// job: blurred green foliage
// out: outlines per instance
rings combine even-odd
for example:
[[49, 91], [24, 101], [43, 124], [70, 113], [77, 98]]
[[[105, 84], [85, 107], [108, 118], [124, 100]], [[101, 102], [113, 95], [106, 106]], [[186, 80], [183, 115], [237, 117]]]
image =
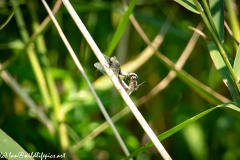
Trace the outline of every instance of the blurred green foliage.
[[[125, 157], [111, 129], [107, 129], [92, 140], [87, 142], [75, 152], [68, 152], [76, 144], [105, 121], [82, 76], [75, 65], [52, 22], [45, 26], [41, 35], [44, 42], [33, 41], [32, 47], [41, 67], [49, 93], [49, 86], [47, 78], [48, 72], [53, 79], [59, 97], [60, 111], [66, 109], [67, 111], [62, 121], [57, 124], [58, 119], [53, 104], [53, 99], [50, 93], [50, 103], [45, 102], [36, 78], [39, 73], [34, 70], [25, 50], [21, 51], [26, 43], [21, 36], [20, 30], [14, 16], [0, 32], [0, 63], [3, 64], [13, 57], [17, 57], [5, 69], [10, 73], [22, 88], [24, 93], [28, 94], [54, 125], [55, 133], [53, 134], [37, 119], [36, 115], [8, 85], [0, 78], [0, 128], [28, 152], [41, 152], [55, 154], [67, 152], [67, 160], [76, 157], [80, 159], [120, 159]], [[205, 159], [220, 159], [227, 160], [240, 158], [240, 127], [239, 118], [230, 112], [223, 110], [215, 110], [182, 130], [162, 141], [163, 145], [173, 159], [194, 159], [198, 160]], [[162, 53], [174, 62], [179, 58], [193, 33], [187, 26], [196, 27], [201, 20], [200, 16], [192, 13], [173, 1], [161, 0], [137, 1], [133, 14], [151, 41], [159, 32], [174, 5], [178, 9], [159, 49]], [[186, 120], [204, 111], [217, 105], [209, 102], [200, 96], [179, 79], [175, 78], [168, 86], [145, 103], [139, 106], [140, 111], [158, 135], [172, 128]], [[102, 52], [105, 52], [125, 11], [121, 1], [117, 0], [107, 1], [98, 1], [70, 0], [73, 6]], [[193, 52], [183, 68], [188, 73], [204, 84], [231, 100], [231, 95], [221, 79], [210, 58], [207, 45], [202, 37], [194, 47]], [[63, 31], [84, 68], [91, 82], [95, 81], [102, 74], [92, 65], [98, 61], [63, 5], [55, 15]], [[146, 81], [138, 90], [131, 95], [132, 100], [136, 100], [145, 95], [153, 88], [170, 72], [155, 55], [136, 71], [139, 82]], [[132, 114], [130, 113], [117, 122], [115, 124], [119, 132], [131, 153], [150, 141]], [[48, 14], [40, 1], [36, 0], [22, 2], [20, 6], [27, 33], [31, 36], [35, 31], [33, 27], [37, 21], [40, 25]], [[147, 46], [132, 25], [128, 24], [130, 28], [128, 34], [123, 40], [129, 42], [125, 45], [126, 53], [122, 53], [120, 48], [115, 49], [113, 54], [117, 56], [122, 64], [135, 59]], [[126, 106], [124, 102], [114, 87], [106, 90], [96, 90], [109, 115], [113, 116]], [[13, 9], [11, 1], [0, 0], [0, 22], [3, 23], [11, 13]], [[159, 153], [153, 147], [137, 156], [137, 159], [160, 159]], [[230, 35], [226, 32], [224, 45], [233, 57], [236, 50]], [[60, 145], [62, 133], [57, 128], [62, 124], [66, 126], [68, 140], [67, 149]], [[52, 8], [56, 1], [47, 1]], [[238, 8], [240, 2], [236, 1]], [[37, 15], [34, 20], [33, 14]], [[40, 45], [44, 43], [45, 47]]]

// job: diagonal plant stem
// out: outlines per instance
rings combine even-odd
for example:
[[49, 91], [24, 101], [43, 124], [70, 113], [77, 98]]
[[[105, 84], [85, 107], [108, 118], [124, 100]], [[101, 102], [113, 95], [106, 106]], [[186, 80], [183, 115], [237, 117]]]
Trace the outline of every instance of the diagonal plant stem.
[[[129, 152], [118, 132], [115, 127], [108, 114], [96, 93], [83, 68], [72, 48], [70, 45], [63, 32], [51, 11], [47, 4], [44, 0], [42, 0], [42, 2], [55, 25], [59, 33], [59, 34], [67, 48], [75, 63], [79, 70], [82, 74], [88, 85], [96, 100], [101, 111], [111, 127], [119, 143], [123, 150], [126, 155], [129, 155]], [[104, 60], [106, 59], [103, 56]], [[114, 75], [113, 71], [112, 74]], [[66, 115], [61, 115], [64, 116]], [[112, 71], [111, 69], [110, 71]], [[116, 76], [115, 78], [117, 78]]]
[[146, 133], [152, 141], [157, 149], [164, 159], [171, 159], [171, 158], [162, 145], [160, 141], [159, 141], [154, 133], [135, 105], [119, 82], [118, 79], [111, 69], [106, 66], [107, 63], [103, 55], [92, 38], [82, 22], [77, 14], [69, 2], [70, 1], [64, 0], [63, 1], [63, 3], [69, 12], [76, 24], [79, 28], [85, 38], [89, 44], [95, 54], [104, 68], [104, 69], [112, 81], [118, 91], [131, 110], [135, 117], [138, 121]]

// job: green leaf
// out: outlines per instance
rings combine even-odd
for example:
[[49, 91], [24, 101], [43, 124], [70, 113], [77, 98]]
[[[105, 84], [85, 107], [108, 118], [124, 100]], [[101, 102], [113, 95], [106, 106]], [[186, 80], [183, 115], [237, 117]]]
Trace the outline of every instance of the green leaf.
[[113, 38], [109, 44], [105, 53], [105, 54], [109, 56], [113, 51], [117, 45], [124, 31], [129, 19], [129, 17], [131, 14], [133, 10], [135, 5], [136, 5], [137, 0], [131, 0], [129, 5], [128, 9], [124, 15], [123, 18], [118, 26], [118, 27], [113, 37]]
[[[240, 108], [238, 107], [233, 103], [224, 103], [226, 104], [219, 105], [210, 109], [207, 110], [187, 120], [171, 129], [158, 136], [158, 139], [161, 141], [167, 138], [179, 131], [188, 125], [194, 122], [200, 118], [204, 116], [214, 110], [218, 108], [227, 108], [235, 111], [240, 113]], [[124, 160], [127, 160], [131, 158], [148, 149], [154, 145], [152, 144], [154, 143], [150, 142], [145, 145], [137, 150], [133, 153], [127, 157], [124, 158]]]
[[234, 101], [238, 104], [240, 104], [240, 102], [238, 90], [239, 89], [235, 88], [236, 84], [235, 86], [233, 80], [231, 77], [225, 63], [224, 62], [221, 55], [220, 54], [215, 45], [213, 42], [208, 42], [208, 48], [212, 59], [216, 68], [219, 72], [225, 84], [228, 88], [232, 96]]
[[[11, 160], [21, 159], [28, 160], [33, 160], [33, 158], [18, 144], [10, 137], [4, 132], [0, 129], [0, 153], [2, 153], [2, 157], [3, 155], [6, 159]], [[15, 157], [16, 156], [18, 157]]]
[[213, 21], [215, 25], [216, 29], [218, 33], [217, 32], [219, 39], [220, 37], [220, 40], [223, 44], [225, 36], [223, 35], [225, 35], [224, 28], [224, 1], [222, 0], [210, 0], [209, 3], [210, 8], [213, 19]]
[[195, 13], [199, 14], [199, 13], [195, 5], [192, 0], [173, 0], [175, 1], [187, 9]]
[[238, 48], [235, 59], [233, 69], [239, 81], [240, 79], [240, 46], [239, 44]]

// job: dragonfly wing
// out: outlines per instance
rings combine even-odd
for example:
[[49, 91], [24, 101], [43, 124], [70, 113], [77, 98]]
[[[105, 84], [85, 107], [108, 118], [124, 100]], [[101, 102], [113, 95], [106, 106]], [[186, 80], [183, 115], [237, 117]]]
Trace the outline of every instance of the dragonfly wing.
[[109, 65], [110, 60], [109, 62], [109, 57], [107, 55], [103, 54], [104, 57], [107, 61]]
[[98, 69], [98, 70], [104, 74], [106, 74], [106, 73], [102, 65], [98, 62], [93, 65]]

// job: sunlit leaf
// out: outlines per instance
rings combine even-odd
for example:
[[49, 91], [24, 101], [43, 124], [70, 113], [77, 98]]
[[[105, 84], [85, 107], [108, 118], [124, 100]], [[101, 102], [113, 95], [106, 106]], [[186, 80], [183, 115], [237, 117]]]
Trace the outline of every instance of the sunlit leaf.
[[4, 132], [0, 129], [0, 153], [2, 153], [2, 157], [3, 156], [9, 160], [14, 159], [14, 160], [19, 159], [29, 160], [33, 160], [29, 154], [20, 146], [10, 137]]
[[223, 60], [222, 57], [216, 47], [214, 43], [212, 42], [208, 42], [208, 48], [212, 59], [216, 68], [219, 72], [225, 84], [228, 88], [232, 96], [234, 101], [238, 104], [240, 104], [239, 94], [236, 89], [233, 81], [226, 66], [226, 65]]
[[224, 31], [224, 4], [223, 0], [210, 0], [209, 3], [210, 8], [213, 19], [213, 21], [217, 30], [218, 34], [218, 38], [219, 37], [221, 42], [223, 42], [225, 37], [224, 34], [225, 34]]

